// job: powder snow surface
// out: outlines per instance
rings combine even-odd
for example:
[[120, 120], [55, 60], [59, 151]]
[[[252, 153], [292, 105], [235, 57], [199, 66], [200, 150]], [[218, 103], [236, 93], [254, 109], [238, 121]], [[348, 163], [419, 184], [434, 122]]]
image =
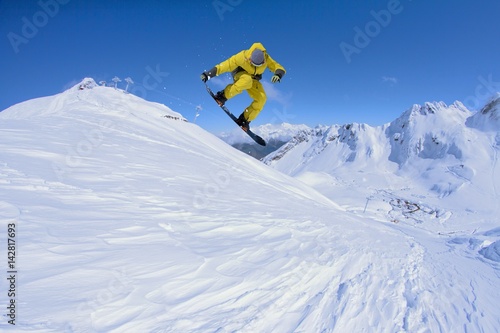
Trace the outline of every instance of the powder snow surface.
[[[397, 200], [377, 177], [366, 177], [365, 188], [380, 188], [378, 201], [373, 200], [365, 211], [358, 203], [367, 199], [362, 189], [339, 183], [337, 188], [345, 194], [339, 203], [311, 188], [329, 185], [336, 180], [330, 174], [303, 173], [303, 182], [284, 174], [236, 150], [168, 108], [107, 87], [77, 86], [56, 96], [20, 103], [0, 113], [0, 214], [2, 245], [6, 241], [7, 223], [17, 225], [17, 326], [9, 325], [6, 308], [6, 279], [2, 279], [2, 319], [0, 329], [21, 332], [498, 332], [500, 327], [499, 249], [500, 231], [498, 216], [487, 212], [463, 214], [472, 225], [446, 226], [450, 210], [436, 211], [422, 223], [394, 223], [386, 213], [392, 211], [393, 219], [401, 220], [409, 204]], [[6, 272], [5, 245], [2, 266]]]

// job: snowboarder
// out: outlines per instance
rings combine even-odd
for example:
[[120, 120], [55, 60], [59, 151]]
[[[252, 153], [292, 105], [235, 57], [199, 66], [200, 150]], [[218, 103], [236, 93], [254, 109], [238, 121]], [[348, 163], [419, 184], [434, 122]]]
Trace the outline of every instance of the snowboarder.
[[201, 74], [201, 79], [204, 83], [211, 78], [227, 72], [232, 72], [234, 82], [228, 85], [222, 90], [218, 92], [215, 96], [217, 103], [222, 106], [229, 99], [239, 94], [245, 89], [253, 101], [241, 114], [237, 120], [237, 124], [246, 132], [249, 128], [249, 123], [255, 119], [261, 111], [265, 104], [267, 97], [263, 87], [260, 81], [263, 73], [267, 67], [274, 73], [271, 79], [272, 83], [280, 82], [285, 73], [285, 69], [270, 56], [266, 51], [265, 47], [260, 43], [255, 43], [247, 50], [243, 50], [217, 65], [210, 70], [206, 71]]

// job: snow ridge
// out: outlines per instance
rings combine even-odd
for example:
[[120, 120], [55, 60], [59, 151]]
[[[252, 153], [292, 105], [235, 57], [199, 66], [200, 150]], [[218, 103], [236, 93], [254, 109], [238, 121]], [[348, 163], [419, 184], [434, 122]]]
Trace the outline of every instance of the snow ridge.
[[481, 110], [467, 120], [467, 126], [478, 129], [484, 131], [499, 131], [500, 125], [500, 93], [497, 93]]

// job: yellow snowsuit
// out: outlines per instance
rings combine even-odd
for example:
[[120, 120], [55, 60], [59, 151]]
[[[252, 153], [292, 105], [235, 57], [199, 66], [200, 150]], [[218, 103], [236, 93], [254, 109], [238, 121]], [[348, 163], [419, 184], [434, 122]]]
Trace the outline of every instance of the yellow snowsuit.
[[[262, 77], [263, 72], [267, 68], [274, 73], [278, 70], [280, 77], [285, 74], [285, 70], [281, 65], [271, 58], [264, 47], [261, 43], [254, 43], [248, 50], [244, 50], [234, 55], [228, 59], [215, 66], [217, 69], [217, 75], [227, 72], [232, 72], [234, 83], [228, 85], [224, 90], [225, 97], [229, 99], [239, 94], [244, 90], [248, 91], [249, 96], [253, 99], [252, 103], [245, 109], [244, 114], [245, 119], [249, 122], [256, 118], [266, 103], [267, 97], [262, 85], [259, 81]], [[256, 49], [260, 49], [264, 54], [264, 64], [260, 66], [255, 66], [251, 63], [250, 59], [252, 52]]]

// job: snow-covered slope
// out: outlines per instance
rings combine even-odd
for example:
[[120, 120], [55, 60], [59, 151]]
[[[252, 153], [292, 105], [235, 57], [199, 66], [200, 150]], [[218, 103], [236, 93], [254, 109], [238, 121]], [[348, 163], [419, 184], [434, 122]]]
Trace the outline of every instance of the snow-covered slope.
[[[369, 216], [346, 211], [305, 184], [283, 174], [236, 150], [197, 126], [184, 121], [182, 116], [165, 107], [110, 88], [94, 86], [90, 79], [82, 90], [77, 86], [61, 94], [19, 104], [0, 113], [0, 217], [3, 245], [10, 237], [16, 240], [15, 274], [15, 296], [2, 297], [2, 308], [7, 309], [7, 302], [15, 302], [15, 332], [405, 332], [498, 331], [500, 324], [498, 305], [498, 249], [500, 229], [478, 229], [473, 237], [445, 236], [400, 224], [385, 223]], [[5, 309], [0, 330], [12, 328]], [[15, 236], [6, 234], [10, 223], [16, 229]], [[2, 278], [2, 290], [6, 290], [8, 281]]]

